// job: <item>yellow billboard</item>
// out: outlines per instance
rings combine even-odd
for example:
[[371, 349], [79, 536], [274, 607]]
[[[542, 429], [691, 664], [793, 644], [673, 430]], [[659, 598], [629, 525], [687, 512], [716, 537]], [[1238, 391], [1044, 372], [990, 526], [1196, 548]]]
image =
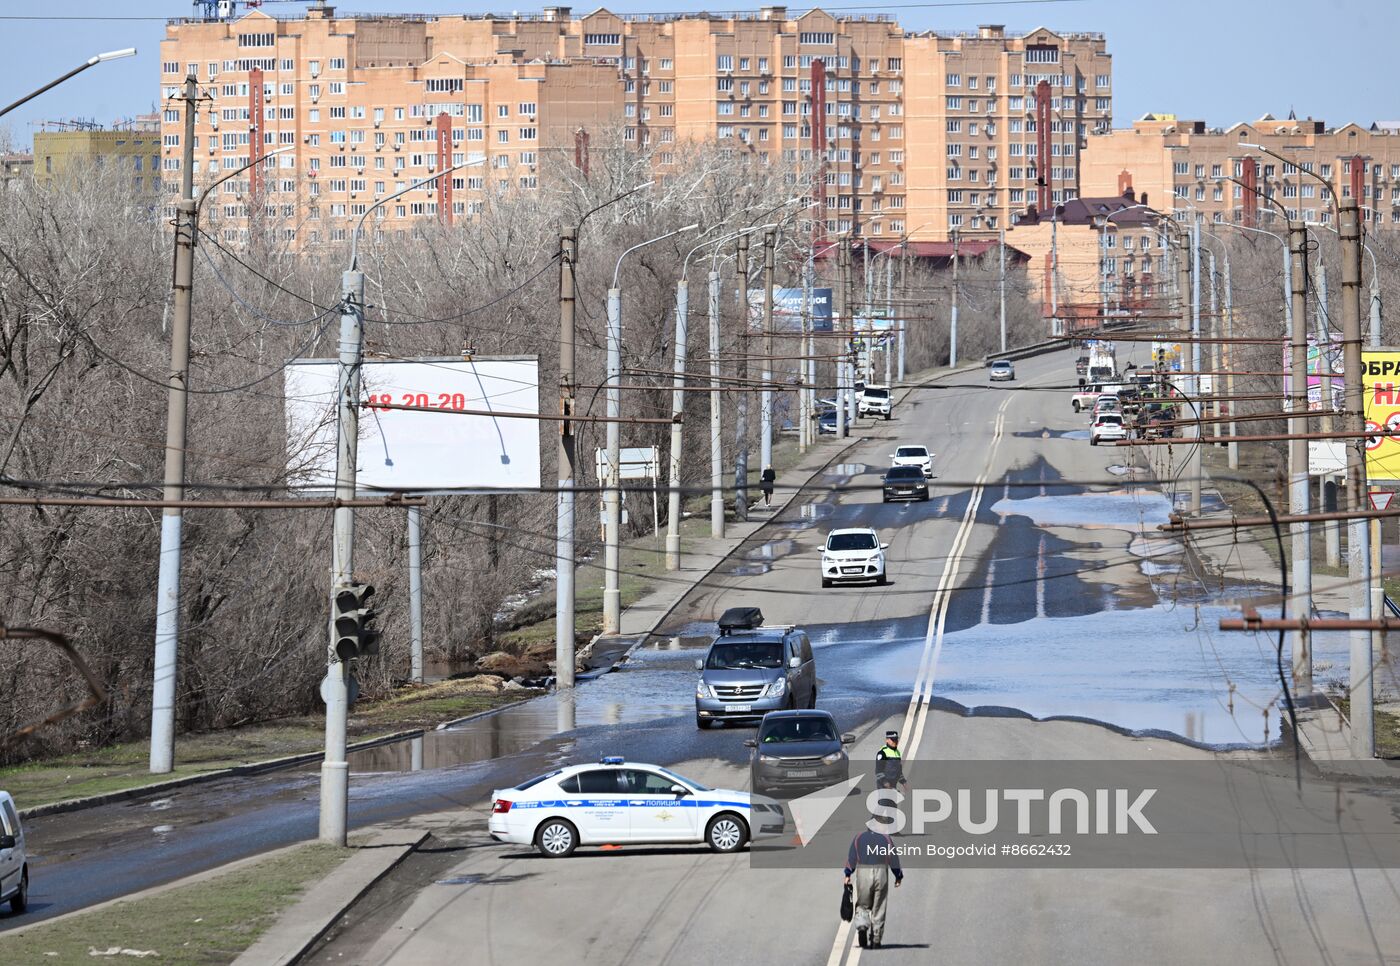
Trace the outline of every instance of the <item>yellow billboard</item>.
[[[1400, 350], [1363, 351], [1364, 385], [1364, 412], [1367, 430], [1400, 430]], [[1368, 436], [1366, 443], [1367, 451], [1366, 473], [1368, 481], [1400, 481], [1400, 435], [1394, 436]]]

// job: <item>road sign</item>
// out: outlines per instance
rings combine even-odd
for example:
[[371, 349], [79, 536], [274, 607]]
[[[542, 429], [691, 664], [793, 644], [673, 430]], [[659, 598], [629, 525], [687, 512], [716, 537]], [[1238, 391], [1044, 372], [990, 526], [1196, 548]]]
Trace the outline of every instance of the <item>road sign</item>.
[[1314, 476], [1329, 476], [1345, 474], [1347, 460], [1345, 440], [1309, 440], [1309, 475]]
[[[660, 474], [659, 447], [622, 447], [619, 452], [619, 479], [657, 480]], [[598, 448], [595, 453], [595, 471], [600, 484], [607, 484], [608, 455], [606, 448]]]
[[1378, 510], [1386, 510], [1392, 501], [1395, 491], [1391, 490], [1369, 490], [1368, 495], [1372, 508]]

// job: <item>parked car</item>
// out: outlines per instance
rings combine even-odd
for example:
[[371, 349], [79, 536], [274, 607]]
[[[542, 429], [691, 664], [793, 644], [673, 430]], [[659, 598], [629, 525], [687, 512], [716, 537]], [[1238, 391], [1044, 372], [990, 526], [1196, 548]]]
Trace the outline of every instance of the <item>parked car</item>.
[[1112, 412], [1110, 413], [1103, 413], [1097, 416], [1090, 430], [1090, 439], [1091, 445], [1096, 445], [1103, 440], [1121, 440], [1129, 438], [1123, 422], [1122, 413]]
[[8, 901], [13, 914], [25, 913], [28, 905], [29, 875], [24, 833], [17, 810], [9, 793], [0, 790], [0, 903]]
[[838, 418], [835, 410], [828, 410], [818, 414], [816, 418], [817, 427], [819, 435], [835, 435], [838, 430]]
[[921, 467], [910, 465], [905, 466], [897, 465], [889, 468], [886, 472], [882, 482], [882, 502], [888, 503], [894, 500], [910, 500], [927, 501], [929, 497], [929, 489]]
[[702, 672], [696, 687], [696, 725], [703, 730], [716, 721], [757, 719], [771, 711], [815, 707], [817, 692], [815, 661], [807, 634], [795, 625], [764, 626], [762, 611], [751, 606], [726, 609], [718, 622], [719, 633], [703, 658], [696, 661], [696, 670]]
[[1014, 366], [1010, 360], [998, 360], [991, 363], [989, 370], [989, 381], [1014, 381], [1015, 377], [1015, 371]]
[[919, 466], [925, 477], [932, 478], [932, 459], [934, 455], [923, 445], [900, 445], [890, 454], [891, 464], [895, 466]]
[[889, 388], [881, 386], [866, 386], [861, 392], [858, 405], [858, 410], [861, 415], [881, 416], [886, 420], [892, 419], [892, 400]]
[[801, 794], [844, 782], [849, 778], [849, 758], [844, 746], [854, 742], [854, 735], [839, 733], [833, 716], [828, 711], [812, 710], [773, 712], [765, 715], [754, 738], [746, 739], [744, 744], [753, 750], [750, 757], [751, 789], [753, 793], [763, 795]]
[[878, 585], [887, 584], [884, 551], [889, 545], [880, 541], [876, 532], [869, 528], [846, 528], [830, 531], [822, 550], [821, 569], [823, 588], [827, 588], [838, 582], [873, 581]]

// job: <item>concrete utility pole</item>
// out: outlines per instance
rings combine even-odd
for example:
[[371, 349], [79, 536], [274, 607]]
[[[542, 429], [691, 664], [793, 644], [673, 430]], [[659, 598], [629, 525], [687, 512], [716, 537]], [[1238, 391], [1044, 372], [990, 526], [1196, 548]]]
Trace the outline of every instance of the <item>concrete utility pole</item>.
[[[1317, 298], [1318, 310], [1314, 318], [1318, 356], [1321, 425], [1323, 432], [1331, 432], [1335, 429], [1333, 418], [1335, 395], [1331, 373], [1333, 367], [1332, 338], [1330, 332], [1332, 321], [1326, 267], [1320, 256], [1317, 268], [1318, 288]], [[1330, 567], [1341, 567], [1341, 541], [1342, 521], [1332, 520], [1323, 523], [1325, 564]], [[1324, 482], [1320, 496], [1325, 500], [1328, 483]], [[1330, 492], [1336, 494], [1337, 488], [1334, 484]], [[1322, 509], [1332, 509], [1328, 505]]]
[[[197, 233], [197, 203], [194, 196], [194, 143], [199, 89], [194, 75], [185, 80], [183, 98], [185, 114], [182, 151], [181, 196], [177, 202], [172, 290], [172, 331], [163, 498], [168, 501], [183, 501], [184, 493], [193, 266], [193, 254]], [[170, 773], [174, 766], [174, 740], [180, 609], [180, 585], [182, 542], [182, 508], [166, 507], [162, 512], [158, 582], [149, 771], [155, 774]]]
[[[356, 488], [359, 410], [363, 337], [364, 275], [353, 267], [343, 274], [337, 399], [338, 433], [336, 476], [336, 497], [343, 502], [354, 499]], [[320, 840], [343, 847], [346, 843], [348, 802], [347, 718], [349, 698], [350, 666], [335, 649], [336, 634], [333, 615], [329, 624], [328, 666], [321, 693], [326, 705], [325, 753], [321, 769]], [[334, 509], [331, 601], [353, 583], [354, 517], [352, 508], [343, 506]]]
[[[1303, 223], [1290, 221], [1288, 225], [1288, 250], [1291, 266], [1289, 274], [1291, 307], [1290, 390], [1289, 409], [1297, 415], [1289, 420], [1288, 431], [1294, 438], [1289, 441], [1290, 515], [1306, 515], [1310, 509], [1310, 481], [1308, 459], [1308, 440], [1298, 437], [1307, 431], [1308, 398], [1307, 379], [1307, 300], [1308, 280], [1306, 228]], [[1295, 614], [1305, 620], [1312, 617], [1311, 541], [1310, 523], [1304, 520], [1291, 524], [1292, 590]], [[1299, 694], [1312, 691], [1312, 667], [1309, 632], [1304, 626], [1292, 633], [1291, 655], [1294, 684]]]
[[708, 276], [708, 303], [710, 374], [711, 474], [711, 535], [715, 538], [723, 538], [726, 530], [722, 457], [722, 421], [720, 383], [720, 324], [721, 302], [720, 272], [713, 266]]
[[775, 268], [775, 231], [769, 228], [763, 235], [764, 255], [763, 269], [764, 275], [763, 310], [764, 360], [762, 370], [764, 387], [761, 391], [761, 438], [760, 461], [764, 470], [772, 465], [774, 436], [773, 411], [774, 393], [770, 387], [773, 377], [774, 331], [773, 325]]
[[748, 401], [749, 393], [746, 385], [748, 374], [750, 307], [748, 289], [748, 256], [749, 242], [747, 234], [740, 234], [737, 240], [737, 267], [740, 321], [740, 357], [738, 369], [740, 390], [737, 394], [735, 475], [735, 514], [738, 521], [747, 521], [748, 506], [747, 489], [748, 465]]
[[410, 611], [410, 682], [420, 685], [423, 681], [423, 626], [421, 562], [421, 507], [412, 506], [407, 509], [407, 530], [409, 569]]
[[896, 316], [893, 307], [893, 262], [887, 251], [885, 269], [885, 311], [886, 319], [889, 323], [883, 347], [884, 365], [884, 381], [887, 387], [892, 385], [892, 342], [895, 337]]
[[680, 418], [684, 412], [685, 374], [687, 358], [688, 324], [688, 282], [683, 276], [677, 285], [673, 391], [672, 398], [672, 415], [674, 419], [670, 432], [668, 516], [668, 526], [666, 542], [666, 569], [674, 571], [680, 568], [681, 470], [683, 443], [683, 426]]
[[906, 376], [906, 361], [907, 321], [909, 298], [907, 283], [908, 245], [907, 236], [901, 241], [900, 272], [900, 283], [901, 298], [900, 302], [902, 309], [898, 335], [898, 363], [897, 372], [898, 380], [902, 383]]
[[[857, 394], [855, 388], [855, 383], [860, 377], [858, 366], [859, 353], [853, 348], [846, 359], [846, 385], [849, 390], [845, 404], [846, 408], [846, 433], [855, 425], [859, 415]], [[855, 300], [852, 280], [853, 274], [853, 254], [849, 235], [847, 235], [846, 278], [849, 289], [846, 294], [849, 340], [853, 347], [855, 340]], [[866, 254], [863, 249], [863, 261]]]
[[[1223, 267], [1224, 273], [1223, 277], [1225, 301], [1225, 333], [1227, 339], [1233, 339], [1233, 301], [1230, 258], [1227, 246], [1224, 255]], [[1236, 406], [1234, 386], [1234, 342], [1229, 342], [1225, 353], [1226, 383], [1226, 396], [1229, 397], [1228, 412], [1233, 418], [1236, 412]], [[1228, 468], [1239, 469], [1238, 443], [1232, 440], [1227, 443]], [[1228, 425], [1228, 433], [1232, 438], [1236, 433], [1236, 422], [1232, 417]]]
[[[838, 252], [838, 282], [835, 293], [838, 300], [833, 326], [834, 331], [843, 331], [848, 325], [848, 280], [850, 269], [850, 244], [849, 237], [844, 237], [840, 240]], [[849, 427], [847, 423], [847, 406], [843, 396], [844, 383], [845, 353], [838, 348], [835, 366], [835, 385], [836, 435], [843, 437], [849, 436]]]
[[603, 596], [603, 634], [618, 634], [620, 627], [620, 540], [621, 518], [620, 467], [620, 402], [621, 303], [620, 290], [614, 286], [607, 294], [607, 318], [606, 349], [607, 367], [606, 414], [609, 419], [606, 429], [606, 488], [604, 492], [605, 528], [605, 586]]
[[[1210, 330], [1213, 335], [1218, 335], [1219, 303], [1215, 251], [1207, 249], [1209, 284]], [[1217, 417], [1221, 414], [1217, 411], [1220, 404], [1213, 399], [1220, 395], [1219, 388], [1215, 383], [1223, 367], [1221, 363], [1222, 343], [1216, 342], [1211, 350], [1212, 366], [1212, 389], [1213, 405], [1211, 413], [1212, 417]], [[1222, 424], [1217, 420], [1212, 423], [1212, 434], [1217, 440], [1221, 435]]]
[[807, 357], [813, 354], [808, 346], [811, 340], [813, 284], [811, 251], [809, 247], [802, 267], [802, 304], [800, 348], [799, 355], [804, 357], [798, 362], [803, 384], [798, 393], [799, 441], [799, 453], [806, 453], [811, 444], [813, 428], [810, 368], [812, 363]]
[[1003, 226], [998, 232], [999, 252], [999, 319], [1000, 351], [1005, 352], [1007, 348], [1006, 284], [1006, 261], [1005, 230]]
[[[556, 689], [573, 688], [575, 681], [575, 519], [576, 439], [571, 422], [566, 418], [561, 421], [557, 450], [558, 488], [556, 546]], [[561, 416], [570, 417], [575, 413], [575, 269], [577, 258], [578, 229], [567, 226], [560, 235], [560, 334], [559, 391]]]
[[950, 317], [950, 347], [949, 364], [950, 368], [955, 368], [958, 363], [958, 322], [959, 300], [959, 256], [960, 234], [955, 228], [952, 232], [953, 251], [952, 262], [952, 287]]
[[[1347, 441], [1348, 509], [1354, 511], [1368, 509], [1365, 456], [1366, 450], [1364, 407], [1365, 376], [1362, 369], [1361, 296], [1362, 262], [1361, 230], [1357, 198], [1349, 197], [1339, 200], [1339, 224], [1342, 252], [1342, 337], [1344, 357], [1345, 416], [1348, 430], [1357, 436]], [[1368, 629], [1350, 631], [1350, 716], [1352, 752], [1357, 759], [1371, 759], [1375, 754], [1373, 710], [1374, 690], [1372, 635]], [[1369, 520], [1349, 520], [1348, 575], [1351, 588], [1351, 619], [1359, 621], [1371, 621], [1372, 582]]]
[[[1192, 211], [1192, 228], [1190, 233], [1191, 321], [1190, 331], [1195, 340], [1192, 344], [1193, 371], [1201, 373], [1200, 312], [1201, 305], [1200, 278], [1200, 220]], [[1199, 515], [1202, 502], [1202, 438], [1203, 434], [1202, 425], [1197, 421], [1193, 433], [1195, 441], [1192, 451], [1190, 470], [1190, 512]], [[1192, 378], [1198, 417], [1202, 414], [1204, 403], [1203, 395], [1200, 391], [1201, 377], [1195, 374]]]

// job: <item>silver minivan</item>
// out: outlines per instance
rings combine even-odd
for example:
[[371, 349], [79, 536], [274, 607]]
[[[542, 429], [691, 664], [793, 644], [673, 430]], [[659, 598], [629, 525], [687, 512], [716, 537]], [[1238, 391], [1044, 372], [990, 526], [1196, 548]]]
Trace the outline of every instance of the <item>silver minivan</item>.
[[0, 790], [0, 903], [8, 901], [14, 914], [26, 912], [28, 901], [29, 878], [23, 830], [12, 797], [6, 792]]
[[795, 625], [765, 626], [758, 608], [729, 608], [719, 620], [719, 636], [713, 641], [704, 658], [695, 662], [696, 670], [702, 672], [696, 687], [696, 725], [702, 729], [726, 720], [758, 720], [771, 711], [816, 707], [817, 685], [814, 660], [808, 635]]

